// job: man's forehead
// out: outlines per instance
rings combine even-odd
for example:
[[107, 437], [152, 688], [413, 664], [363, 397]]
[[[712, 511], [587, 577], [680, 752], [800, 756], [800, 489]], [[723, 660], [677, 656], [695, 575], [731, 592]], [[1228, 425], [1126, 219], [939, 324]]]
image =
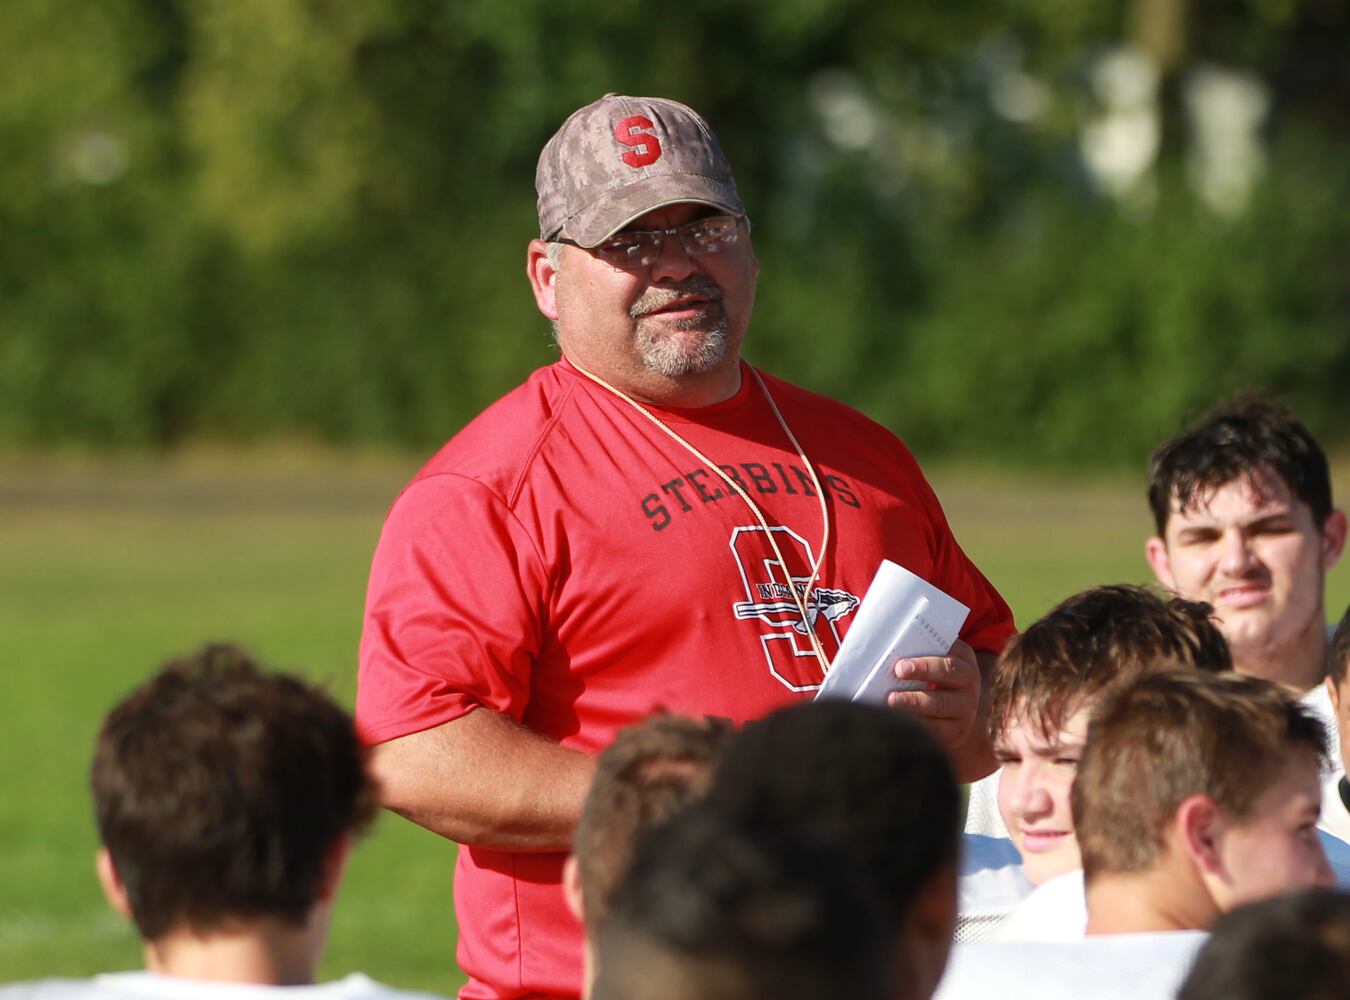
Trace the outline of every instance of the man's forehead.
[[1053, 712], [1050, 718], [1043, 720], [1033, 717], [1030, 708], [1023, 699], [1009, 715], [1009, 722], [1001, 736], [1001, 742], [1006, 746], [1017, 736], [1024, 740], [1027, 745], [1035, 749], [1041, 749], [1082, 745], [1085, 741], [1091, 705], [1086, 703], [1083, 697], [1075, 696]]
[[1170, 501], [1169, 516], [1189, 521], [1214, 519], [1222, 515], [1230, 517], [1235, 515], [1245, 520], [1288, 512], [1302, 503], [1279, 476], [1268, 470], [1258, 469], [1222, 483], [1198, 485], [1187, 497], [1173, 493]]

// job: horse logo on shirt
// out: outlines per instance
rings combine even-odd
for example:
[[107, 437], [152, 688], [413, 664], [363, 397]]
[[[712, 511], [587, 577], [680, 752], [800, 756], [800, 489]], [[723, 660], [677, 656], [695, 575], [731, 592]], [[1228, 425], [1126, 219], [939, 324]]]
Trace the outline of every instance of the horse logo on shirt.
[[814, 588], [805, 602], [805, 621], [792, 592], [803, 593], [814, 558], [806, 541], [786, 526], [771, 527], [778, 547], [792, 571], [788, 580], [760, 525], [734, 528], [730, 543], [745, 591], [745, 599], [734, 602], [731, 608], [736, 620], [760, 622], [770, 627], [759, 635], [771, 674], [792, 691], [817, 690], [824, 679], [821, 667], [808, 636], [813, 631], [826, 655], [832, 658], [842, 641], [836, 623], [856, 609], [860, 598], [842, 589]]

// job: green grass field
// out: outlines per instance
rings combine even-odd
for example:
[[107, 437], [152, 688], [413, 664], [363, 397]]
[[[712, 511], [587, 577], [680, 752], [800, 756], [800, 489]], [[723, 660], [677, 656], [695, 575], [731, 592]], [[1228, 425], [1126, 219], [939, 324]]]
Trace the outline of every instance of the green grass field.
[[[214, 638], [245, 643], [269, 663], [325, 679], [342, 702], [351, 705], [365, 575], [384, 511], [418, 460], [321, 456], [303, 452], [250, 455], [192, 454], [169, 462], [0, 459], [0, 703], [6, 707], [0, 757], [0, 981], [51, 975], [84, 975], [140, 963], [135, 935], [102, 903], [91, 868], [95, 841], [86, 785], [86, 768], [96, 726], [113, 701], [168, 656]], [[1149, 580], [1141, 545], [1150, 525], [1139, 484], [1133, 481], [1054, 482], [945, 469], [932, 476], [960, 540], [1012, 604], [1019, 621], [1031, 620], [1064, 595], [1095, 583]], [[455, 931], [450, 893], [453, 846], [395, 817], [385, 816], [356, 854], [336, 910], [324, 977], [360, 969], [395, 985], [452, 993], [463, 981], [454, 962]], [[1330, 578], [1328, 604], [1337, 613], [1350, 599], [1350, 573], [1341, 568]]]

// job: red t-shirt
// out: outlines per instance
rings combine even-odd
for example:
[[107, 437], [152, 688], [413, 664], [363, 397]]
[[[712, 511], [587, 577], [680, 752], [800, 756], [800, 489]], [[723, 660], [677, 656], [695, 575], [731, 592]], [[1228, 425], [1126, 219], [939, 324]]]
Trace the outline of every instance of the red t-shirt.
[[[598, 753], [621, 729], [659, 710], [745, 721], [812, 694], [822, 674], [763, 529], [744, 501], [715, 474], [631, 407], [561, 361], [539, 371], [461, 430], [414, 478], [390, 510], [372, 567], [361, 648], [356, 719], [364, 741], [378, 743], [440, 725], [483, 705], [575, 749]], [[996, 651], [1015, 630], [1007, 605], [961, 551], [916, 461], [894, 435], [849, 407], [765, 375], [774, 399], [815, 468], [829, 506], [829, 546], [808, 610], [825, 653], [833, 656], [881, 559], [890, 558], [972, 608], [962, 637], [976, 649]], [[559, 886], [564, 855], [505, 852], [475, 847], [461, 849], [455, 879], [460, 963], [471, 979], [463, 997], [577, 996], [581, 980], [581, 927], [566, 909]], [[744, 371], [741, 390], [724, 403], [691, 411], [650, 407], [671, 427], [741, 484], [762, 510], [797, 583], [804, 583], [823, 536], [819, 504], [806, 472], [754, 379]]]

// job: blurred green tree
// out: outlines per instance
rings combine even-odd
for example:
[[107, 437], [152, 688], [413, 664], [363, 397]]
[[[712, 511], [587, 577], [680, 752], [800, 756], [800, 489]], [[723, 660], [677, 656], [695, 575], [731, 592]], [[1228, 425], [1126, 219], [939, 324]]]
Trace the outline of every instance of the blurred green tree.
[[669, 95], [696, 105], [718, 128], [752, 212], [764, 272], [750, 355], [767, 367], [859, 405], [925, 450], [1021, 462], [1137, 462], [1153, 440], [1231, 388], [1265, 388], [1299, 408], [1319, 432], [1343, 441], [1350, 422], [1350, 214], [1340, 208], [1350, 190], [1350, 11], [1340, 0], [998, 0], [880, 5], [853, 0], [696, 0], [658, 13], [638, 2], [333, 0], [117, 0], [74, 8], [11, 0], [0, 44], [0, 149], [0, 389], [0, 442], [164, 445], [206, 437], [249, 439], [275, 435], [424, 446], [439, 441], [554, 351], [521, 277], [522, 245], [534, 231], [532, 176], [538, 149], [569, 111], [608, 90]]

